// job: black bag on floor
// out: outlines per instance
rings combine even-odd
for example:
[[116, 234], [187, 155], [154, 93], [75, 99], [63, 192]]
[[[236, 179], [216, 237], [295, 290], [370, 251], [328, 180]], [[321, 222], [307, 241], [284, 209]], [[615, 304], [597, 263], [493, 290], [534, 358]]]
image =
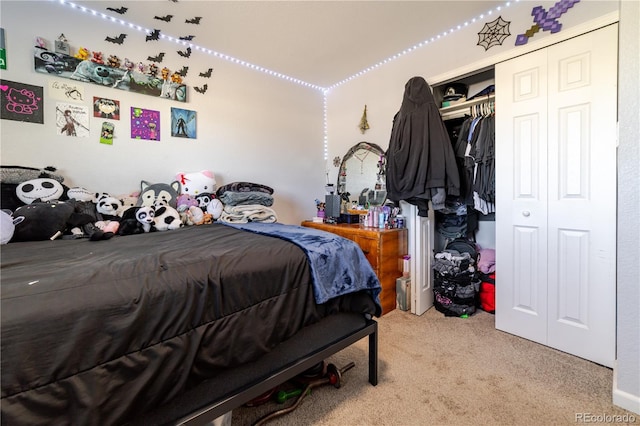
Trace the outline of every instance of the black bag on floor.
[[479, 292], [480, 282], [477, 278], [474, 273], [464, 273], [453, 276], [448, 276], [435, 271], [434, 274], [434, 308], [447, 316], [458, 316], [473, 315], [476, 311], [477, 299]]

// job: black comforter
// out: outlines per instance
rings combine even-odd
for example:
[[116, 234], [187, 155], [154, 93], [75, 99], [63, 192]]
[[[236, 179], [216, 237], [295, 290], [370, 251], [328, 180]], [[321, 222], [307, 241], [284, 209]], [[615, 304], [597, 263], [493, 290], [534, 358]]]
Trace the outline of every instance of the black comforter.
[[13, 243], [1, 247], [1, 408], [2, 424], [120, 424], [130, 417], [164, 402], [206, 378], [214, 377], [217, 372], [258, 358], [305, 326], [316, 322], [332, 312], [343, 310], [373, 313], [376, 308], [369, 298], [356, 293], [318, 306], [314, 301], [309, 264], [302, 249], [286, 241], [215, 224], [177, 230], [122, 237], [96, 242], [84, 240]]

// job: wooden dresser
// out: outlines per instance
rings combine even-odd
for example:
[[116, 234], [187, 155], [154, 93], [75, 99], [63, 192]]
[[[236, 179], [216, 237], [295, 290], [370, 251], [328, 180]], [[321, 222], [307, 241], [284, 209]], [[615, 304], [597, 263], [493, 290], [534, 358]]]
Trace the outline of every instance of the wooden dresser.
[[402, 276], [402, 256], [407, 255], [407, 229], [381, 229], [365, 227], [361, 227], [357, 224], [333, 224], [317, 223], [310, 221], [303, 221], [302, 226], [308, 227], [330, 232], [351, 240], [358, 244], [373, 268], [381, 283], [382, 289], [380, 296], [383, 314], [387, 313], [396, 308], [396, 279]]

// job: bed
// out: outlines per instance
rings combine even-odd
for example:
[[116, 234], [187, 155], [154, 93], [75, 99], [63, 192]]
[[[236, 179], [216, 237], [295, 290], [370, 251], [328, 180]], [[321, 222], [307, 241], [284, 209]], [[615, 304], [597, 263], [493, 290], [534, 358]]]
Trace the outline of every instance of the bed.
[[377, 324], [373, 317], [380, 315], [379, 283], [357, 244], [331, 234], [294, 225], [268, 224], [222, 225], [215, 224], [113, 238], [105, 241], [71, 240], [20, 242], [1, 246], [1, 424], [72, 424], [97, 425], [206, 423], [317, 364], [321, 360], [367, 336], [369, 340], [369, 382], [377, 384]]

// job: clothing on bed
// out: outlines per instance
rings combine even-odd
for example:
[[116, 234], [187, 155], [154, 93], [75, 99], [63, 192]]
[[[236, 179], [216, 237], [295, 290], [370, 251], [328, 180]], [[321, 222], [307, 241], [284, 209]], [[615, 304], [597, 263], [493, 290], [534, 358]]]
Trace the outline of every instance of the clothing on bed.
[[269, 207], [273, 205], [273, 196], [262, 192], [255, 191], [239, 192], [228, 191], [219, 196], [220, 201], [225, 205], [234, 206], [252, 204], [260, 204]]
[[233, 182], [228, 184], [224, 185], [217, 189], [216, 194], [219, 198], [223, 194], [228, 191], [237, 192], [245, 192], [249, 191], [258, 192], [262, 192], [271, 195], [274, 193], [274, 189], [266, 185], [256, 183], [248, 182]]
[[245, 205], [239, 205], [235, 206], [229, 205], [225, 206], [219, 220], [226, 223], [244, 223], [251, 222], [272, 223], [277, 222], [277, 217], [276, 213], [272, 208], [257, 204], [247, 204]]
[[[314, 294], [317, 303], [321, 304], [335, 297], [362, 290], [368, 290], [378, 305], [379, 310], [376, 315], [380, 315], [379, 295], [381, 290], [381, 285], [364, 254], [358, 245], [352, 241], [334, 234], [323, 231], [300, 226], [273, 224], [248, 223], [228, 225], [252, 232], [277, 237], [294, 243], [302, 248], [309, 257], [314, 281]], [[335, 253], [341, 253], [337, 257]]]

